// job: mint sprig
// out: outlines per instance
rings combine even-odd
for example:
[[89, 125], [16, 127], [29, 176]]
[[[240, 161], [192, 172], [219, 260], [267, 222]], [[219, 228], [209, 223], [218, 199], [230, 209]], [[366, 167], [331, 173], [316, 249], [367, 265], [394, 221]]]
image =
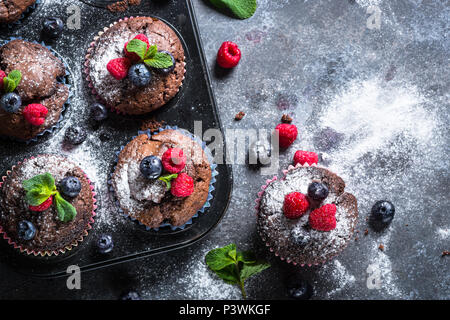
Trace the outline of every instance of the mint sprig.
[[22, 73], [18, 70], [12, 70], [7, 76], [3, 78], [3, 84], [4, 92], [6, 93], [10, 93], [14, 91], [20, 83], [22, 78]]
[[235, 244], [231, 244], [222, 248], [214, 249], [208, 252], [205, 258], [205, 262], [212, 271], [228, 284], [236, 284], [240, 287], [243, 297], [246, 298], [246, 293], [244, 287], [244, 281], [252, 276], [257, 274], [270, 267], [270, 264], [256, 260], [254, 254], [248, 251], [237, 251]]
[[38, 206], [45, 202], [49, 197], [54, 196], [54, 201], [58, 214], [58, 219], [63, 222], [67, 222], [71, 221], [75, 218], [76, 214], [76, 209], [68, 202], [63, 198], [57, 190], [54, 179], [50, 173], [43, 173], [45, 174], [38, 175], [28, 180], [22, 182], [23, 187], [26, 192], [26, 200], [29, 205], [34, 206]]
[[255, 12], [257, 8], [257, 0], [210, 0], [211, 3], [216, 7], [221, 10], [227, 10], [233, 14], [236, 17], [240, 19], [246, 19], [252, 17]]
[[168, 174], [170, 175], [165, 175], [158, 178], [158, 180], [160, 180], [166, 183], [167, 190], [170, 190], [171, 188], [171, 180], [172, 180], [178, 177], [178, 174]]
[[171, 57], [169, 54], [162, 52], [158, 52], [157, 45], [151, 45], [147, 50], [147, 43], [141, 40], [137, 39], [132, 39], [134, 40], [129, 41], [126, 48], [128, 52], [132, 52], [138, 55], [141, 60], [148, 66], [154, 68], [162, 69], [167, 68], [173, 66], [173, 62]]

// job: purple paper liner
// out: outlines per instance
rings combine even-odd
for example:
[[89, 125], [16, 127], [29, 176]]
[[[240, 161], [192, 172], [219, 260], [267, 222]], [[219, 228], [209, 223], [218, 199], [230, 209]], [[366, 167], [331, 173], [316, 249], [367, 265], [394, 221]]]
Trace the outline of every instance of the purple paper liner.
[[[116, 197], [115, 192], [112, 181], [112, 177], [117, 165], [119, 154], [123, 150], [125, 146], [121, 146], [119, 150], [116, 153], [116, 157], [114, 165], [111, 173], [108, 180], [109, 190], [111, 193], [114, 202], [118, 209], [120, 214], [144, 227], [148, 231], [150, 230], [159, 231], [160, 228], [165, 227], [170, 227], [172, 231], [179, 230], [183, 230], [187, 226], [193, 223], [193, 219], [199, 216], [200, 213], [204, 213], [205, 209], [211, 206], [210, 202], [213, 198], [212, 192], [215, 190], [214, 184], [216, 181], [215, 177], [219, 174], [216, 169], [217, 165], [213, 163], [213, 157], [210, 151], [207, 147], [205, 142], [202, 141], [197, 137], [192, 134], [187, 130], [181, 129], [176, 126], [167, 126], [158, 129], [155, 133], [152, 133], [150, 129], [143, 131], [138, 131], [138, 135], [145, 134], [150, 138], [154, 134], [156, 134], [165, 130], [176, 130], [186, 136], [190, 138], [201, 146], [207, 157], [210, 164], [211, 170], [211, 179], [209, 187], [209, 192], [205, 203], [202, 208], [197, 211], [197, 213], [192, 216], [191, 219], [181, 226], [174, 226], [168, 223], [163, 224], [156, 228], [151, 228], [141, 223], [141, 222], [125, 213], [120, 206], [119, 202]], [[132, 140], [136, 138], [138, 136], [134, 136]]]
[[[88, 87], [94, 97], [96, 101], [106, 106], [112, 111], [118, 114], [126, 115], [127, 113], [118, 110], [113, 106], [109, 105], [98, 93], [95, 89], [92, 83], [90, 75], [90, 62], [91, 54], [95, 47], [100, 36], [104, 34], [108, 29], [112, 27], [116, 24], [120, 22], [135, 18], [137, 18], [133, 16], [129, 16], [131, 17], [126, 17], [118, 20], [112, 23], [107, 27], [103, 28], [103, 30], [98, 32], [97, 36], [95, 36], [93, 40], [90, 44], [85, 57], [84, 68], [83, 70], [85, 74], [85, 78]], [[183, 75], [182, 83], [180, 87], [178, 88], [178, 92], [182, 88], [185, 78]], [[186, 62], [184, 61], [184, 75], [186, 72]], [[184, 56], [184, 60], [187, 59]], [[149, 113], [153, 111], [147, 112]]]
[[4, 28], [6, 27], [10, 29], [20, 25], [25, 17], [29, 15], [41, 4], [41, 0], [35, 0], [37, 1], [33, 4], [27, 7], [27, 8], [21, 15], [18, 20], [8, 23], [0, 23], [0, 28]]
[[[289, 260], [282, 256], [273, 248], [270, 245], [266, 240], [264, 235], [259, 231], [257, 232], [265, 244], [269, 249], [270, 252], [274, 253], [275, 256], [279, 257], [282, 261], [286, 261], [287, 263], [291, 263], [294, 265], [299, 265], [302, 267], [306, 266], [310, 267], [315, 266], [319, 266], [333, 259], [341, 253], [348, 245], [350, 241], [347, 242], [336, 254], [332, 255], [326, 259], [317, 262], [313, 264], [300, 264], [296, 262]], [[256, 212], [256, 216], [258, 216], [259, 212], [261, 199], [264, 193], [266, 188], [274, 181], [278, 180], [278, 176], [275, 176], [271, 179], [266, 180], [266, 184], [261, 187], [261, 191], [257, 193], [258, 197], [255, 201], [256, 205], [255, 208]], [[303, 166], [300, 163], [295, 166], [291, 165], [286, 169], [282, 171], [283, 175], [281, 179], [285, 179], [287, 174], [291, 171], [297, 168], [302, 167], [318, 167], [317, 164], [310, 165], [306, 162]]]
[[[3, 239], [7, 241], [9, 245], [12, 245], [14, 249], [18, 249], [22, 253], [29, 255], [45, 257], [46, 256], [57, 256], [71, 250], [79, 245], [84, 239], [92, 228], [92, 224], [96, 221], [94, 219], [96, 216], [97, 202], [95, 189], [93, 184], [89, 178], [84, 171], [80, 168], [83, 172], [90, 186], [92, 193], [93, 205], [92, 216], [86, 228], [83, 233], [80, 237], [64, 247], [57, 250], [47, 251], [42, 251], [30, 250], [15, 242], [7, 235], [6, 231], [4, 231], [2, 226], [0, 226], [0, 235]], [[12, 166], [11, 170], [7, 171], [5, 176], [2, 176], [0, 183], [0, 189], [1, 189], [8, 176], [16, 166], [26, 162], [30, 159], [46, 155], [37, 155], [39, 156], [29, 158], [17, 163], [16, 165]]]
[[34, 137], [30, 139], [26, 140], [19, 139], [14, 137], [6, 136], [0, 136], [0, 140], [8, 140], [23, 143], [29, 144], [37, 141], [46, 134], [50, 134], [54, 132], [61, 127], [61, 123], [64, 119], [64, 115], [65, 111], [69, 108], [72, 96], [72, 87], [70, 84], [72, 80], [72, 77], [70, 72], [68, 66], [64, 60], [52, 47], [47, 45], [43, 42], [31, 41], [26, 40], [19, 37], [10, 37], [10, 39], [5, 41], [0, 40], [0, 46], [2, 46], [13, 40], [22, 40], [41, 45], [45, 47], [51, 51], [55, 56], [61, 60], [64, 65], [66, 72], [64, 76], [58, 78], [58, 82], [63, 84], [67, 86], [69, 90], [69, 94], [68, 98], [62, 107], [59, 119], [54, 125], [46, 129], [39, 133]]

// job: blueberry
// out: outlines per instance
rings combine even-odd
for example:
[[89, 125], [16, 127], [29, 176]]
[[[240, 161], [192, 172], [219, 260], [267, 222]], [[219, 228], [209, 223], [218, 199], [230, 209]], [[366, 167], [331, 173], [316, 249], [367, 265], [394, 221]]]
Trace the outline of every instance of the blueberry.
[[101, 121], [105, 120], [108, 116], [108, 112], [107, 108], [103, 105], [99, 103], [95, 103], [91, 105], [91, 114], [92, 118], [96, 121]]
[[35, 236], [36, 232], [36, 228], [35, 227], [31, 222], [24, 220], [18, 223], [17, 231], [19, 238], [24, 239], [22, 240], [28, 241], [32, 240]]
[[76, 197], [80, 192], [82, 187], [80, 180], [78, 178], [71, 176], [69, 176], [60, 181], [60, 186], [61, 192], [66, 196], [72, 198]]
[[160, 53], [164, 53], [168, 54], [171, 58], [172, 62], [172, 66], [168, 68], [157, 68], [156, 71], [161, 74], [166, 74], [170, 73], [175, 69], [175, 65], [176, 63], [175, 59], [171, 53], [167, 51], [160, 51]]
[[162, 172], [162, 168], [163, 168], [161, 159], [155, 156], [148, 156], [143, 159], [140, 164], [140, 170], [143, 175], [148, 179], [154, 179], [158, 178], [161, 174]]
[[62, 33], [64, 25], [62, 20], [60, 18], [53, 17], [49, 18], [46, 18], [43, 23], [43, 34], [51, 38], [58, 38]]
[[291, 232], [291, 238], [294, 243], [301, 247], [305, 247], [311, 240], [311, 238], [309, 234], [309, 232], [303, 232], [300, 230], [296, 228], [293, 228]]
[[283, 92], [278, 94], [277, 100], [276, 105], [277, 103], [277, 108], [282, 111], [287, 110], [294, 110], [297, 106], [299, 102], [299, 98], [294, 94], [286, 92]]
[[315, 147], [319, 150], [324, 151], [328, 151], [335, 148], [339, 147], [343, 139], [343, 134], [337, 132], [333, 129], [329, 127], [327, 127], [323, 129], [313, 138]]
[[324, 184], [319, 182], [313, 182], [309, 185], [308, 190], [308, 196], [312, 199], [320, 201], [324, 200], [328, 195], [329, 191], [328, 187]]
[[121, 296], [120, 300], [141, 300], [140, 296], [137, 292], [133, 291], [130, 291]]
[[0, 100], [0, 105], [4, 111], [5, 111], [9, 113], [14, 113], [18, 111], [22, 104], [21, 98], [18, 94], [14, 93], [8, 93], [4, 95], [3, 95]]
[[313, 294], [313, 288], [310, 283], [303, 279], [297, 276], [292, 276], [289, 280], [288, 286], [287, 286], [289, 296], [293, 299], [298, 300], [307, 300], [311, 298]]
[[393, 204], [388, 201], [382, 200], [376, 202], [372, 208], [370, 218], [370, 223], [373, 228], [378, 231], [382, 230], [390, 224], [394, 217], [395, 212], [395, 208]]
[[141, 63], [140, 64], [136, 64], [134, 65], [129, 69], [128, 76], [130, 80], [134, 85], [138, 87], [142, 87], [147, 86], [150, 82], [152, 78], [152, 74], [151, 73], [148, 69], [145, 64]]
[[111, 252], [114, 247], [114, 244], [111, 236], [104, 234], [106, 235], [101, 235], [97, 242], [98, 251], [103, 254], [105, 254]]
[[65, 135], [65, 140], [69, 143], [73, 145], [77, 145], [80, 144], [86, 140], [87, 136], [87, 135], [86, 131], [82, 128], [78, 126], [71, 126], [66, 130]]

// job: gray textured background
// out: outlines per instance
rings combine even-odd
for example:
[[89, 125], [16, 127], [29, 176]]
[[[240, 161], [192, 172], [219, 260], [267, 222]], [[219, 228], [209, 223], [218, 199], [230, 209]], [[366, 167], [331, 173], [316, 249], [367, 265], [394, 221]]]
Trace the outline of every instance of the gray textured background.
[[[323, 127], [330, 126], [344, 134], [342, 145], [322, 155], [327, 165], [346, 180], [349, 189], [359, 200], [360, 218], [357, 237], [337, 259], [321, 267], [307, 268], [293, 267], [272, 256], [264, 247], [256, 234], [253, 204], [257, 191], [267, 178], [245, 165], [234, 165], [235, 183], [230, 208], [221, 224], [203, 241], [187, 249], [85, 274], [82, 278], [82, 291], [67, 291], [64, 279], [40, 281], [16, 275], [15, 286], [1, 289], [0, 297], [100, 299], [116, 299], [122, 292], [132, 288], [148, 299], [240, 299], [239, 289], [223, 283], [207, 270], [203, 262], [205, 253], [213, 248], [235, 242], [239, 248], [253, 250], [270, 261], [273, 267], [247, 282], [249, 298], [270, 299], [286, 299], [286, 278], [293, 273], [303, 274], [315, 287], [314, 299], [450, 299], [449, 257], [441, 257], [442, 251], [450, 249], [448, 150], [449, 46], [448, 36], [450, 11], [448, 1], [404, 0], [400, 1], [338, 0], [318, 1], [260, 0], [256, 14], [248, 20], [240, 21], [217, 12], [203, 0], [194, 0], [202, 39], [224, 128], [274, 128], [283, 113], [291, 113], [301, 134], [293, 147], [282, 153], [280, 163], [283, 168], [290, 164], [295, 149], [318, 150], [313, 139]], [[373, 203], [386, 197], [396, 204], [396, 217], [388, 230], [380, 234], [370, 232], [366, 237], [362, 233], [367, 228], [366, 217]], [[225, 73], [215, 66], [215, 56], [221, 43], [227, 40], [237, 42], [243, 53], [242, 61], [234, 71]], [[377, 5], [381, 12], [381, 29], [367, 29], [368, 5]], [[366, 288], [369, 264], [380, 272], [381, 286], [379, 290]], [[234, 116], [239, 110], [248, 113], [242, 121], [234, 122]], [[384, 252], [378, 249], [380, 242], [386, 246]], [[280, 105], [279, 99], [288, 102]]]

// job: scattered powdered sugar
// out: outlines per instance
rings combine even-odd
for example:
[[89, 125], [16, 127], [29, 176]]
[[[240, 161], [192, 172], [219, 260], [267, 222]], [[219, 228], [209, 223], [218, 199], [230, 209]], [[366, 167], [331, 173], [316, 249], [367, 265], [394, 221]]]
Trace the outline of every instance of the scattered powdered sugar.
[[336, 259], [331, 263], [325, 265], [320, 271], [320, 275], [325, 276], [331, 276], [334, 284], [334, 288], [326, 293], [327, 297], [332, 297], [336, 294], [342, 291], [343, 289], [352, 284], [356, 281], [356, 279], [339, 260]]
[[450, 229], [448, 228], [438, 228], [437, 231], [437, 233], [440, 238], [440, 239], [445, 240], [450, 238]]

